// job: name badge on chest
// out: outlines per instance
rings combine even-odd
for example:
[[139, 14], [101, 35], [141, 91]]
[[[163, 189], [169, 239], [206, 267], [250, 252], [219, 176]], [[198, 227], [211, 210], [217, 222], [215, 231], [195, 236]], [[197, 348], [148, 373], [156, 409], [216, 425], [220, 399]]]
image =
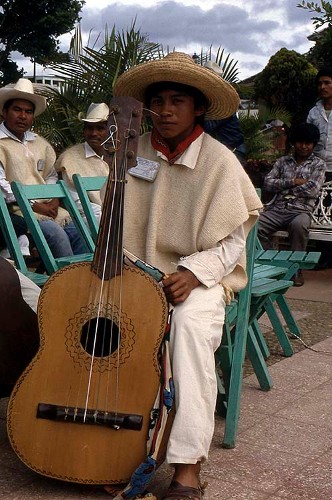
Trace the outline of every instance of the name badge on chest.
[[39, 159], [37, 163], [37, 171], [43, 171], [44, 169], [45, 164], [45, 160], [41, 159]]
[[153, 182], [156, 178], [160, 165], [160, 163], [155, 161], [149, 160], [141, 157], [137, 157], [137, 166], [128, 169], [128, 173], [133, 176], [145, 180], [149, 182]]

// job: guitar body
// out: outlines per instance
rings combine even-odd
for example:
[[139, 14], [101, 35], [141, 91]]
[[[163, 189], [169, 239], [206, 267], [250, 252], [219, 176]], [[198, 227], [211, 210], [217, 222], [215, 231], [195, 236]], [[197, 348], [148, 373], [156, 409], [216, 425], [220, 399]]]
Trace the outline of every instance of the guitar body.
[[[40, 350], [18, 381], [12, 393], [8, 408], [8, 434], [15, 452], [26, 465], [38, 473], [54, 478], [72, 482], [95, 484], [118, 484], [128, 482], [135, 468], [145, 459], [150, 415], [159, 387], [158, 351], [163, 338], [167, 322], [168, 308], [162, 287], [145, 273], [134, 267], [125, 266], [123, 275], [110, 278], [99, 294], [101, 279], [92, 271], [90, 263], [78, 263], [67, 267], [54, 274], [47, 282], [41, 293], [38, 312], [40, 336]], [[139, 415], [143, 417], [141, 430], [118, 429], [100, 424], [55, 420], [37, 417], [37, 407], [41, 403], [63, 407], [86, 408], [94, 411]], [[100, 346], [86, 342], [87, 325], [95, 320], [98, 309], [105, 320], [102, 330], [106, 327], [117, 340], [106, 355], [99, 353]]]
[[4, 259], [0, 257], [0, 369], [0, 397], [4, 396], [8, 396], [12, 388], [21, 374], [38, 350], [39, 342], [38, 323], [36, 314], [23, 299], [21, 291], [20, 282], [17, 273], [12, 265]]

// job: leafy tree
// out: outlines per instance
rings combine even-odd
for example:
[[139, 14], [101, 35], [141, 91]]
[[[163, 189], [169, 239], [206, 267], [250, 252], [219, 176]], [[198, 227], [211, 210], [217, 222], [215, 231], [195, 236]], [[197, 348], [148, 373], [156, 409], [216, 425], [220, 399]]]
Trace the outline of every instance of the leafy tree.
[[19, 71], [17, 64], [9, 58], [4, 61], [4, 62], [0, 70], [0, 86], [3, 86], [12, 82], [16, 82], [19, 78], [23, 77], [23, 69]]
[[309, 12], [314, 12], [319, 15], [312, 17], [314, 25], [315, 25], [315, 29], [322, 27], [326, 24], [332, 24], [332, 4], [328, 1], [321, 0], [321, 5], [320, 6], [316, 3], [302, 0], [302, 2], [296, 6], [311, 11]]
[[255, 84], [255, 91], [256, 95], [263, 99], [268, 107], [282, 107], [293, 115], [293, 120], [296, 121], [305, 117], [309, 107], [313, 104], [315, 97], [315, 89], [313, 83], [314, 77], [317, 71], [313, 65], [308, 62], [305, 56], [301, 55], [295, 51], [282, 48], [275, 55], [271, 57], [267, 65], [260, 74], [256, 77]]
[[317, 68], [325, 66], [332, 66], [332, 26], [327, 28], [317, 36], [315, 45], [310, 49], [307, 55], [307, 60]]
[[3, 70], [3, 66], [8, 59], [11, 52], [16, 51], [36, 62], [44, 65], [54, 60], [62, 54], [59, 50], [59, 44], [58, 37], [63, 34], [68, 32], [72, 29], [79, 18], [79, 14], [84, 4], [84, 0], [0, 0], [0, 70]]
[[[308, 2], [302, 1], [302, 3], [297, 5], [300, 8], [304, 8], [319, 15], [312, 17], [313, 23], [315, 27], [315, 33], [311, 38], [316, 42], [307, 55], [308, 61], [317, 67], [327, 66], [331, 65], [332, 57], [332, 6], [330, 2], [325, 1], [321, 1], [321, 6], [312, 2]], [[319, 31], [320, 27], [323, 30]]]

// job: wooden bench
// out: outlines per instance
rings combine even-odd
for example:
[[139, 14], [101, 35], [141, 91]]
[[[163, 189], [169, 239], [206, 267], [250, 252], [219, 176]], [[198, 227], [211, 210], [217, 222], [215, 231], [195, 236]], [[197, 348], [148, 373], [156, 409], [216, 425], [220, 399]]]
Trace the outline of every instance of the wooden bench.
[[[312, 219], [309, 234], [309, 240], [324, 241], [332, 241], [332, 180], [323, 184], [319, 196], [316, 201], [313, 213], [312, 214]], [[280, 239], [288, 238], [289, 235], [287, 231], [281, 230], [283, 231], [278, 231], [273, 234], [273, 244], [274, 248], [278, 248]]]

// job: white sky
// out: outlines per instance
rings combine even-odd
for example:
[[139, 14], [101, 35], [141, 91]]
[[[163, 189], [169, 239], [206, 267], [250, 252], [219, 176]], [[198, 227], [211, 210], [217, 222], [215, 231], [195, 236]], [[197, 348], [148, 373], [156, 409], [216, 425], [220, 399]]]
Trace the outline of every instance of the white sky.
[[[92, 30], [93, 36], [103, 32], [107, 24], [109, 30], [115, 25], [118, 31], [128, 28], [136, 18], [136, 27], [149, 36], [150, 41], [162, 43], [163, 47], [184, 51], [190, 54], [208, 51], [211, 45], [214, 52], [220, 47], [225, 49], [225, 53], [238, 62], [239, 78], [244, 79], [262, 70], [274, 54], [283, 47], [304, 54], [313, 44], [306, 39], [314, 30], [310, 12], [296, 7], [301, 0], [149, 0], [87, 0], [81, 14], [82, 31], [87, 35], [82, 41], [86, 42], [88, 33]], [[62, 38], [62, 50], [67, 50], [70, 37], [67, 35]], [[27, 71], [31, 74], [31, 65], [28, 61]]]

